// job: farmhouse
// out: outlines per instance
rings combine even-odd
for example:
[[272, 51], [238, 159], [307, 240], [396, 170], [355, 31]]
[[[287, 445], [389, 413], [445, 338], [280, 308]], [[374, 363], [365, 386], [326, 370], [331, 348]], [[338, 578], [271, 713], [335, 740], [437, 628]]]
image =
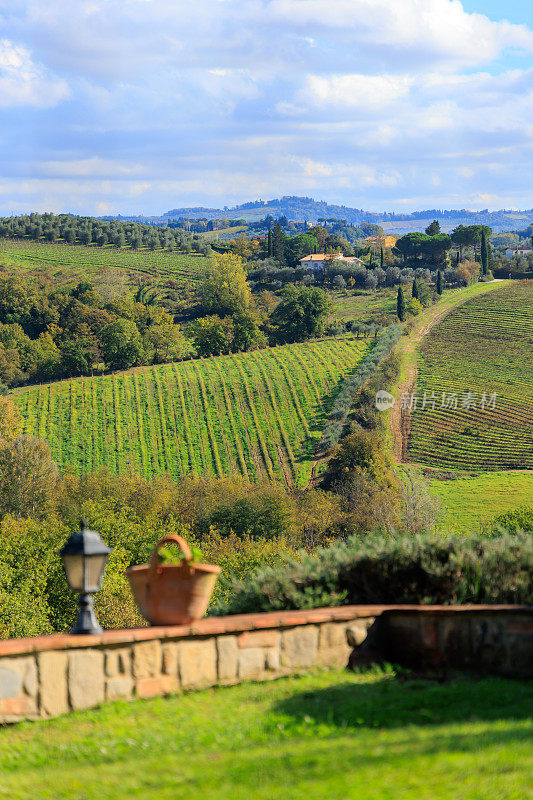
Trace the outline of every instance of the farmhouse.
[[322, 269], [327, 265], [333, 265], [333, 262], [340, 266], [346, 266], [350, 265], [355, 266], [364, 266], [364, 262], [356, 257], [346, 257], [340, 252], [336, 254], [311, 254], [300, 259], [300, 265], [303, 267], [309, 267], [316, 270]]
[[520, 246], [508, 248], [505, 251], [507, 258], [511, 258], [515, 256], [527, 256], [533, 254], [533, 247], [529, 245], [523, 245], [525, 246]]

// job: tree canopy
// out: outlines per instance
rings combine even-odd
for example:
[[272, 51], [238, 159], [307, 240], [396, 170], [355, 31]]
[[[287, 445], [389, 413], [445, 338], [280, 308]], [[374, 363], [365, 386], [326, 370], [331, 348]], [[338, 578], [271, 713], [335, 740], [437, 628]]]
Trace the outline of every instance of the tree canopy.
[[246, 311], [251, 306], [251, 291], [247, 282], [246, 273], [242, 259], [234, 253], [217, 254], [212, 258], [208, 276], [201, 289], [202, 300], [206, 310], [221, 315], [231, 314], [240, 311]]
[[271, 322], [274, 327], [274, 335], [276, 339], [286, 342], [302, 341], [318, 334], [323, 330], [331, 307], [331, 301], [328, 295], [322, 290], [315, 288], [288, 286], [283, 291], [283, 299], [271, 316]]

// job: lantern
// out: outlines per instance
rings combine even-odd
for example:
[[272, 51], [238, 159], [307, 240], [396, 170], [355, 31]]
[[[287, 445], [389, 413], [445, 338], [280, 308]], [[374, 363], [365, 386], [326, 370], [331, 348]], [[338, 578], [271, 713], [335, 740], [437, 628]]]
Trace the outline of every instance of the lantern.
[[78, 619], [71, 633], [76, 634], [99, 634], [103, 631], [95, 615], [93, 594], [100, 589], [107, 561], [111, 551], [102, 540], [98, 533], [87, 528], [86, 523], [82, 519], [80, 531], [71, 535], [61, 551], [61, 555], [66, 576], [70, 588], [79, 595], [78, 603], [80, 608]]

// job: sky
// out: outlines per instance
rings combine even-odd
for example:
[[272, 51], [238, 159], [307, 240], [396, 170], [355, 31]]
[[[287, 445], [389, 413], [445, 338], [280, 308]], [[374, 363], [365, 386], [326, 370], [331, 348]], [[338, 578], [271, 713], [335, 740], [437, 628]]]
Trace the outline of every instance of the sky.
[[256, 199], [298, 194], [369, 210], [408, 211], [427, 208], [533, 208], [533, 4], [526, 0], [271, 0], [43, 0], [0, 0], [0, 214], [45, 211], [91, 214], [159, 214], [171, 208], [193, 206], [221, 207]]

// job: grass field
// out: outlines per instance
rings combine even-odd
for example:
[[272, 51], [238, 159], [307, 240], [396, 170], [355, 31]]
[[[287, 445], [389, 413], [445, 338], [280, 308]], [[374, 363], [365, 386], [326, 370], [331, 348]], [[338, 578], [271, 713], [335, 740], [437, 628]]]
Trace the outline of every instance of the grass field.
[[429, 483], [431, 491], [440, 502], [441, 509], [438, 522], [440, 528], [443, 532], [458, 533], [476, 532], [480, 526], [497, 516], [527, 504], [533, 504], [533, 471], [509, 471], [507, 472], [492, 472], [477, 476], [445, 480], [430, 479]]
[[24, 417], [24, 432], [41, 436], [49, 442], [54, 458], [63, 469], [70, 467], [79, 472], [89, 472], [101, 466], [117, 471], [139, 474], [147, 477], [167, 472], [176, 477], [191, 473], [202, 475], [240, 474], [254, 481], [266, 477], [279, 479], [290, 485], [308, 478], [315, 446], [320, 434], [324, 412], [329, 409], [335, 389], [345, 374], [355, 367], [371, 344], [351, 337], [344, 337], [267, 349], [249, 353], [163, 365], [93, 378], [75, 379], [33, 387], [15, 392], [13, 397]]
[[[488, 294], [477, 297], [452, 311], [428, 333], [419, 348], [417, 393], [419, 406], [412, 415], [408, 460], [426, 465], [458, 470], [483, 471], [515, 469], [533, 469], [533, 286], [532, 281], [500, 285]], [[442, 408], [442, 392], [457, 395], [457, 408]], [[430, 400], [424, 408], [419, 407], [424, 391]]]
[[164, 282], [171, 279], [184, 287], [197, 282], [205, 272], [209, 260], [201, 255], [144, 249], [140, 250], [120, 249], [111, 246], [105, 247], [89, 246], [19, 240], [0, 239], [0, 266], [27, 279], [31, 278], [59, 286], [75, 285], [79, 281], [94, 278], [109, 268], [125, 270], [140, 276], [145, 274]]
[[201, 235], [203, 239], [212, 240], [216, 241], [220, 239], [222, 241], [229, 239], [236, 238], [241, 234], [247, 230], [247, 226], [242, 225], [240, 226], [234, 226], [226, 228], [222, 228], [217, 230], [203, 232]]
[[247, 684], [146, 701], [120, 703], [42, 723], [26, 723], [0, 730], [0, 798], [15, 800], [117, 800], [128, 798], [171, 800], [195, 798], [209, 800], [343, 800], [526, 800], [531, 797], [533, 761], [532, 687], [525, 682], [492, 678], [476, 679], [459, 678], [444, 684], [398, 677], [391, 671], [374, 671], [356, 675], [336, 670], [262, 684]]
[[359, 322], [368, 322], [384, 314], [389, 315], [396, 315], [396, 300], [397, 288], [388, 287], [367, 292], [355, 294], [349, 289], [345, 292], [337, 290], [330, 292], [333, 303], [333, 308], [331, 319], [346, 322], [350, 320], [355, 320]]

